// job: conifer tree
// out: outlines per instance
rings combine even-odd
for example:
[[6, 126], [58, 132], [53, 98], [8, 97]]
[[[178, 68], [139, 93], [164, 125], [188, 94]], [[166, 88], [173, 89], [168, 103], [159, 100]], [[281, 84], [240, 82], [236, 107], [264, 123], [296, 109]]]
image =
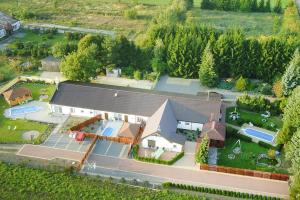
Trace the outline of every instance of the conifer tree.
[[275, 6], [273, 8], [273, 12], [277, 13], [281, 13], [282, 11], [282, 9], [281, 0], [276, 0]]
[[265, 4], [264, 0], [260, 0], [258, 7], [258, 11], [261, 12], [265, 12]]
[[271, 12], [271, 4], [270, 0], [267, 0], [265, 6], [265, 10], [264, 8], [265, 12]]
[[209, 87], [213, 87], [217, 85], [218, 81], [218, 76], [215, 70], [215, 64], [214, 59], [211, 48], [210, 43], [208, 43], [203, 53], [199, 71], [199, 76], [200, 82], [204, 85]]

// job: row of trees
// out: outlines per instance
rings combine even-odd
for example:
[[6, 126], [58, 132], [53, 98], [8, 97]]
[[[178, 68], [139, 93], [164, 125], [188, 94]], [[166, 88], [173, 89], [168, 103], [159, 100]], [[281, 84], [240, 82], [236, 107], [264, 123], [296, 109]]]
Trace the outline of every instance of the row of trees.
[[[243, 32], [237, 29], [233, 29], [222, 32], [210, 27], [204, 26], [201, 27], [193, 25], [175, 25], [165, 26], [155, 25], [148, 31], [144, 45], [154, 49], [155, 53], [159, 49], [160, 54], [154, 53], [154, 55], [155, 62], [159, 61], [162, 72], [167, 72], [169, 75], [186, 78], [197, 78], [200, 66], [210, 65], [209, 69], [213, 69], [214, 73], [210, 72], [214, 77], [239, 77], [259, 79], [263, 80], [267, 82], [272, 82], [277, 77], [281, 77], [295, 50], [299, 42], [295, 37], [278, 36], [255, 38], [247, 38]], [[204, 55], [204, 52], [210, 56]]]
[[231, 11], [252, 12], [270, 12], [281, 13], [282, 11], [282, 5], [281, 0], [276, 0], [275, 4], [273, 8], [271, 8], [271, 1], [269, 0], [218, 0], [202, 0], [201, 3], [201, 8], [204, 9], [214, 9], [227, 11]]
[[151, 71], [148, 63], [150, 62], [146, 52], [136, 46], [133, 42], [129, 41], [126, 37], [120, 36], [114, 39], [105, 37], [98, 35], [85, 35], [75, 46], [73, 42], [69, 42], [64, 44], [58, 44], [53, 47], [53, 54], [59, 57], [63, 57], [64, 59], [61, 65], [61, 69], [65, 76], [72, 80], [88, 81], [92, 78], [96, 77], [98, 73], [104, 72], [106, 68], [121, 68], [123, 74], [133, 77], [134, 73], [138, 78], [141, 71]]

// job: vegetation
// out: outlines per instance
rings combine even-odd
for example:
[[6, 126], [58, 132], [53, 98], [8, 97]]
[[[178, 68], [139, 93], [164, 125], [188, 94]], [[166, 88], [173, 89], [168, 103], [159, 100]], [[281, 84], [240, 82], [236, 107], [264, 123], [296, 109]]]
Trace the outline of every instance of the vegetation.
[[193, 191], [203, 193], [214, 194], [222, 196], [226, 196], [239, 198], [244, 199], [242, 198], [249, 199], [263, 199], [278, 200], [281, 198], [273, 197], [268, 197], [260, 195], [233, 191], [224, 190], [211, 188], [195, 186], [182, 184], [173, 183], [169, 182], [165, 182], [164, 184], [163, 182], [163, 187], [167, 189], [179, 189]]
[[290, 95], [294, 88], [295, 88], [300, 85], [300, 53], [298, 49], [296, 49], [296, 50], [291, 61], [290, 61], [289, 65], [286, 70], [286, 71], [283, 76], [282, 79], [283, 94], [286, 96]]
[[195, 159], [197, 163], [203, 164], [207, 164], [208, 163], [208, 159], [209, 143], [209, 138], [206, 134], [202, 139], [198, 146], [197, 151], [196, 149]]
[[173, 164], [184, 156], [184, 152], [177, 153], [177, 155], [170, 160], [163, 160], [150, 157], [142, 157], [138, 155], [139, 147], [139, 145], [136, 145], [133, 147], [132, 154], [134, 158], [134, 159], [145, 162], [155, 163], [160, 164], [171, 165]]
[[[225, 147], [222, 149], [218, 149], [218, 153], [219, 157], [217, 163], [219, 165], [223, 166], [239, 168], [255, 170], [271, 172], [276, 173], [282, 173], [286, 174], [287, 172], [286, 167], [288, 163], [282, 162], [280, 167], [276, 167], [275, 165], [267, 166], [261, 166], [257, 165], [257, 159], [260, 154], [267, 154], [270, 148], [269, 147], [264, 147], [263, 145], [255, 143], [250, 140], [246, 139], [239, 134], [237, 134], [237, 130], [227, 127], [226, 136]], [[233, 148], [240, 146], [236, 144], [238, 140], [240, 140], [241, 152], [240, 154], [235, 154], [235, 159], [229, 159], [228, 155], [233, 153]], [[283, 161], [284, 157], [283, 155], [280, 155], [280, 159]]]
[[104, 199], [179, 199], [177, 200], [204, 199], [198, 196], [195, 196], [166, 191], [148, 189], [139, 187], [135, 187], [127, 185], [117, 184], [110, 181], [101, 179], [97, 177], [78, 176], [73, 174], [60, 172], [51, 172], [43, 170], [26, 168], [21, 166], [11, 165], [0, 163], [0, 173], [1, 177], [0, 182], [1, 186], [0, 193], [1, 198], [6, 199], [28, 199], [37, 200], [42, 198], [47, 200], [54, 199], [96, 199], [100, 197]]
[[236, 82], [235, 85], [235, 89], [238, 91], [245, 91], [247, 86], [247, 80], [245, 79], [241, 76]]
[[213, 87], [217, 85], [218, 83], [218, 76], [216, 73], [215, 69], [215, 65], [211, 47], [210, 48], [210, 43], [208, 43], [203, 53], [199, 71], [199, 77], [200, 81], [204, 86]]
[[[271, 116], [270, 118], [266, 119], [262, 117], [260, 113], [257, 113], [252, 111], [248, 111], [241, 108], [237, 108], [239, 109], [237, 110], [240, 115], [240, 118], [236, 120], [232, 120], [230, 117], [230, 112], [234, 112], [236, 108], [232, 107], [230, 108], [228, 108], [226, 112], [226, 122], [233, 125], [240, 126], [244, 124], [244, 123], [248, 123], [250, 122], [254, 125], [263, 128], [273, 131], [278, 131], [276, 130], [282, 127], [282, 121], [280, 117], [276, 116]], [[264, 119], [267, 121], [263, 122], [263, 120]]]

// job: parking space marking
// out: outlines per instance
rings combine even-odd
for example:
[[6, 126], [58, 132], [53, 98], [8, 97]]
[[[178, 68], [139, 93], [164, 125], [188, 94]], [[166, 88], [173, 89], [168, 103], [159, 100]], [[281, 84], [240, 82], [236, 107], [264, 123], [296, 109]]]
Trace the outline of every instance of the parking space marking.
[[127, 145], [123, 145], [122, 150], [121, 149], [120, 153], [118, 157], [121, 158], [123, 155], [126, 148], [127, 150]]
[[65, 149], [68, 149], [73, 140], [71, 138], [69, 142], [66, 146]]
[[60, 141], [63, 136], [62, 134], [61, 137], [60, 135], [53, 147], [56, 147], [57, 145]]
[[105, 153], [103, 154], [106, 155], [107, 155], [108, 152], [112, 144], [112, 143], [111, 141]]

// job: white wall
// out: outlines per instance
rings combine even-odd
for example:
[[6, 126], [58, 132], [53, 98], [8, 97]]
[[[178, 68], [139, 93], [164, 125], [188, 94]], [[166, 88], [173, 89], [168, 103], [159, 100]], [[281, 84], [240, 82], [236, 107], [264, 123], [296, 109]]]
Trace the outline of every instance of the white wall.
[[2, 37], [6, 36], [6, 32], [5, 29], [0, 29], [0, 38], [4, 38]]
[[167, 140], [164, 138], [160, 136], [158, 136], [150, 135], [142, 140], [141, 144], [143, 148], [149, 148], [148, 145], [148, 140], [154, 140], [155, 142], [156, 147], [160, 148], [164, 148], [166, 150], [171, 151], [180, 152], [184, 149], [182, 149], [182, 145], [177, 143], [172, 143]]
[[191, 130], [195, 130], [199, 129], [201, 132], [203, 125], [204, 124], [196, 123], [181, 121], [179, 121], [177, 127], [177, 128], [182, 129]]

